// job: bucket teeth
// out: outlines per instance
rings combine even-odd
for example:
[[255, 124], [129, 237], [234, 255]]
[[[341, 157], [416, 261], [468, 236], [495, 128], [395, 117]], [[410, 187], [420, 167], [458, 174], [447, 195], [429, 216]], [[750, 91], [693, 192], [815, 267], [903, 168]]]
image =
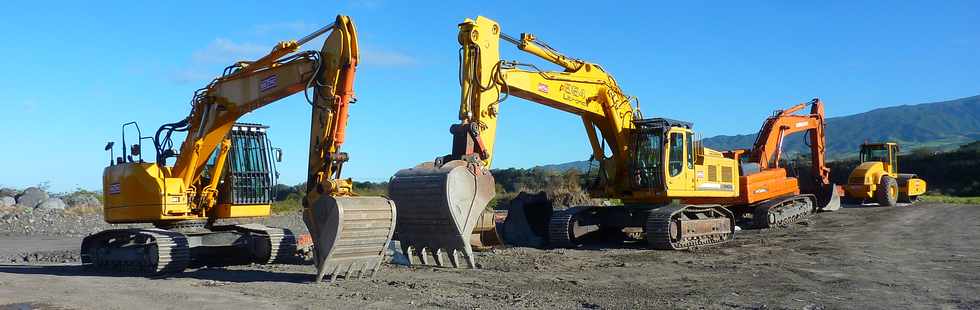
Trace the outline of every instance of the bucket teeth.
[[[449, 268], [467, 268], [474, 269], [476, 267], [472, 251], [466, 251], [466, 249], [428, 248], [419, 248], [408, 245], [403, 245], [402, 249], [409, 261], [411, 265], [435, 266]], [[460, 262], [461, 258], [465, 260], [465, 265], [461, 266]]]
[[375, 274], [381, 263], [377, 264], [354, 262], [348, 262], [339, 264], [323, 265], [323, 268], [318, 268], [317, 282], [322, 281], [328, 274], [330, 282], [336, 281], [338, 278], [351, 279], [357, 279], [371, 277]]

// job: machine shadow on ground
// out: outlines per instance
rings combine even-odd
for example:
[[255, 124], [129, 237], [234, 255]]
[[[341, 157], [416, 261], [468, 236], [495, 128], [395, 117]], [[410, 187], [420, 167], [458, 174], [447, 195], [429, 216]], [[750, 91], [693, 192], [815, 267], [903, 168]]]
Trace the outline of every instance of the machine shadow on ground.
[[0, 273], [4, 273], [28, 275], [47, 275], [69, 277], [105, 277], [128, 278], [167, 279], [188, 278], [192, 279], [239, 283], [262, 282], [272, 283], [276, 282], [285, 283], [311, 283], [314, 278], [312, 274], [302, 273], [293, 273], [278, 271], [250, 270], [236, 270], [221, 268], [204, 268], [186, 271], [178, 274], [158, 277], [142, 277], [133, 273], [115, 272], [106, 272], [90, 270], [81, 265], [20, 265], [0, 264]]

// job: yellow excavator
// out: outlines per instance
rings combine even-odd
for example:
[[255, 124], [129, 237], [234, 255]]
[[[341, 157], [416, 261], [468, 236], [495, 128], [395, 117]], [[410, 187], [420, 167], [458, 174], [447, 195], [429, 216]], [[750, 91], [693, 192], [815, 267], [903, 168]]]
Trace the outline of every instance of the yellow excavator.
[[[395, 204], [384, 197], [362, 197], [355, 194], [351, 180], [339, 177], [349, 155], [339, 150], [344, 141], [349, 109], [353, 99], [353, 86], [358, 57], [357, 33], [350, 17], [338, 16], [334, 22], [301, 39], [280, 42], [266, 55], [254, 61], [239, 61], [226, 68], [222, 75], [194, 94], [190, 116], [181, 121], [161, 126], [153, 137], [143, 137], [135, 123], [123, 125], [122, 155], [111, 160], [103, 175], [104, 217], [108, 223], [151, 223], [155, 228], [110, 229], [88, 236], [82, 242], [81, 257], [84, 264], [100, 269], [123, 270], [155, 275], [179, 272], [188, 267], [287, 262], [296, 254], [296, 237], [290, 230], [255, 224], [222, 224], [217, 221], [269, 217], [276, 175], [273, 158], [281, 159], [281, 151], [272, 149], [266, 136], [267, 126], [236, 123], [243, 115], [294, 94], [303, 92], [312, 108], [308, 175], [303, 217], [312, 237], [318, 282], [328, 275], [335, 281], [338, 276], [351, 277], [373, 274], [383, 261], [394, 228]], [[298, 51], [300, 46], [330, 31], [320, 51]], [[141, 143], [151, 139], [155, 149], [155, 162], [144, 162]], [[137, 129], [138, 139], [133, 145], [126, 145], [126, 128], [131, 125]], [[173, 133], [187, 132], [178, 152], [173, 149]], [[113, 158], [113, 142], [105, 146]], [[167, 164], [168, 158], [177, 158], [172, 166]]]
[[893, 141], [883, 143], [863, 143], [860, 148], [860, 158], [861, 164], [852, 171], [848, 178], [848, 183], [845, 187], [846, 192], [845, 201], [853, 203], [862, 203], [869, 200], [873, 200], [882, 206], [894, 206], [898, 203], [914, 203], [918, 197], [926, 192], [926, 182], [913, 174], [903, 174], [898, 172], [898, 163], [899, 145]]
[[[801, 195], [795, 179], [786, 177], [785, 169], [755, 164], [754, 170], [742, 171], [742, 152], [720, 152], [703, 147], [695, 138], [692, 123], [662, 118], [644, 118], [633, 103], [636, 99], [623, 91], [612, 76], [597, 64], [565, 56], [530, 34], [513, 37], [502, 33], [499, 23], [482, 16], [459, 24], [461, 101], [459, 107], [460, 122], [451, 126], [453, 141], [451, 154], [396, 173], [389, 183], [389, 195], [401, 208], [397, 218], [396, 238], [412, 264], [474, 267], [470, 237], [487, 204], [494, 196], [494, 181], [489, 171], [493, 159], [496, 128], [502, 102], [509, 96], [518, 97], [576, 115], [582, 119], [593, 152], [592, 157], [599, 163], [598, 176], [588, 185], [591, 197], [619, 199], [623, 206], [581, 206], [568, 209], [542, 212], [535, 206], [512, 207], [506, 219], [534, 221], [528, 213], [543, 213], [544, 225], [524, 223], [528, 238], [553, 247], [570, 247], [585, 242], [589, 236], [617, 234], [625, 238], [643, 239], [654, 249], [684, 249], [723, 243], [734, 238], [735, 216], [727, 207], [733, 205], [749, 206], [763, 211], [761, 220], [770, 223], [768, 217], [796, 219], [823, 205], [833, 206], [836, 197], [818, 198], [808, 194]], [[777, 154], [782, 135], [803, 130], [823, 129], [822, 103], [815, 100], [780, 113], [767, 133], [780, 137], [764, 141], [765, 155]], [[501, 60], [498, 49], [501, 40], [560, 67], [563, 71], [544, 71], [534, 65]], [[792, 115], [810, 104], [818, 115]], [[814, 148], [820, 154], [819, 175], [826, 176], [822, 160], [823, 148]], [[505, 231], [504, 240], [514, 244], [512, 231]], [[786, 121], [799, 128], [789, 131], [782, 127]], [[823, 194], [834, 196], [837, 191], [830, 190]], [[836, 189], [832, 184], [824, 184], [823, 188]], [[458, 263], [461, 255], [467, 264]]]

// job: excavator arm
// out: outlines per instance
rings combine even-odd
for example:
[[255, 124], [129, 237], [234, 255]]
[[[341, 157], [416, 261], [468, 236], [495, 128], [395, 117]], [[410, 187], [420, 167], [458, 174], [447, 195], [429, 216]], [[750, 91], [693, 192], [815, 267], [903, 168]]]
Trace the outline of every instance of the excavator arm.
[[[449, 159], [461, 159], [475, 154], [480, 156], [479, 160], [487, 169], [491, 166], [495, 141], [497, 119], [502, 101], [508, 96], [518, 97], [576, 115], [582, 118], [593, 152], [593, 158], [608, 163], [607, 168], [616, 180], [625, 180], [627, 173], [629, 134], [636, 113], [631, 103], [636, 99], [627, 95], [620, 89], [614, 78], [599, 65], [566, 56], [537, 39], [532, 34], [524, 33], [517, 39], [502, 33], [497, 23], [482, 16], [474, 20], [468, 19], [459, 25], [461, 50], [461, 90], [460, 123], [454, 127], [454, 147]], [[534, 65], [501, 60], [499, 56], [499, 45], [501, 41], [510, 43], [519, 49], [560, 67], [564, 71], [544, 71]], [[605, 158], [604, 147], [608, 147], [612, 154], [611, 160]]]
[[[758, 164], [760, 170], [764, 170], [778, 168], [785, 138], [790, 135], [804, 131], [807, 135], [807, 143], [810, 149], [811, 157], [811, 175], [813, 179], [813, 188], [807, 188], [806, 191], [817, 196], [818, 209], [828, 211], [838, 210], [840, 206], [839, 199], [841, 189], [830, 182], [830, 168], [826, 165], [825, 122], [824, 104], [818, 97], [808, 102], [795, 105], [787, 109], [778, 111], [767, 119], [758, 133], [753, 147], [749, 152], [748, 161]], [[799, 114], [807, 106], [811, 107], [809, 113]]]
[[[800, 132], [806, 132], [809, 138], [807, 142], [811, 150], [812, 166], [812, 173], [824, 183], [829, 183], [829, 175], [830, 169], [825, 164], [825, 129], [824, 104], [820, 99], [816, 98], [806, 103], [798, 104], [785, 110], [778, 111], [772, 116], [768, 118], [760, 130], [750, 155], [750, 161], [758, 163], [761, 169], [776, 168], [780, 160], [785, 137]], [[811, 107], [809, 114], [800, 115], [796, 114], [807, 106]]]
[[[162, 165], [167, 154], [178, 154], [170, 175], [180, 178], [187, 185], [189, 195], [197, 195], [199, 207], [208, 208], [214, 203], [212, 195], [204, 194], [217, 192], [213, 180], [202, 180], [211, 156], [219, 149], [215, 162], [221, 163], [226, 155], [227, 137], [234, 123], [246, 114], [297, 93], [314, 89], [307, 97], [314, 110], [310, 128], [309, 185], [314, 200], [318, 194], [350, 195], [351, 189], [350, 183], [339, 179], [339, 173], [347, 155], [339, 152], [344, 139], [349, 105], [353, 98], [353, 83], [357, 60], [357, 46], [355, 29], [349, 18], [340, 15], [337, 21], [298, 41], [284, 41], [277, 44], [269, 54], [255, 61], [240, 61], [227, 68], [224, 75], [215, 79], [206, 87], [196, 92], [192, 101], [193, 107], [191, 113], [185, 121], [187, 136], [177, 153], [158, 150], [158, 163]], [[320, 52], [310, 51], [295, 53], [300, 46], [332, 29]]]

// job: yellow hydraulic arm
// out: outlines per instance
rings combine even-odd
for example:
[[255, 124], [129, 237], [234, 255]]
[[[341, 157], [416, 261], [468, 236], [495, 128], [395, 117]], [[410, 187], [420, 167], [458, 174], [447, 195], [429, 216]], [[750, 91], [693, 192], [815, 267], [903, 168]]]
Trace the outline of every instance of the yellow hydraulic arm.
[[[204, 183], [202, 176], [211, 155], [220, 147], [214, 171], [220, 172], [230, 144], [226, 138], [234, 123], [245, 114], [286, 97], [313, 87], [312, 97], [306, 96], [314, 108], [311, 131], [309, 186], [317, 189], [313, 193], [350, 194], [350, 182], [331, 179], [338, 178], [343, 156], [338, 152], [343, 140], [347, 116], [347, 108], [353, 96], [352, 86], [357, 59], [357, 43], [353, 25], [348, 17], [339, 16], [335, 22], [299, 40], [279, 42], [268, 55], [252, 62], [239, 62], [226, 69], [226, 74], [213, 80], [208, 86], [195, 93], [192, 111], [187, 120], [188, 132], [171, 172], [171, 176], [180, 178], [187, 187], [187, 191], [197, 205], [195, 209], [207, 210], [214, 205], [218, 177]], [[303, 44], [332, 29], [320, 52], [305, 52], [292, 55]]]
[[[460, 33], [458, 38], [462, 48], [460, 125], [454, 127], [453, 159], [462, 158], [476, 154], [486, 167], [491, 167], [497, 120], [503, 96], [512, 95], [577, 115], [581, 117], [591, 144], [594, 158], [600, 161], [607, 172], [606, 179], [619, 181], [628, 180], [629, 140], [628, 132], [632, 126], [635, 113], [632, 103], [635, 99], [622, 91], [613, 77], [598, 65], [563, 55], [530, 34], [524, 33], [515, 38], [502, 33], [498, 23], [480, 15], [476, 20], [468, 19], [459, 25]], [[499, 43], [501, 39], [514, 45], [519, 49], [562, 67], [564, 71], [542, 71], [533, 65], [500, 60]], [[612, 154], [610, 159], [605, 158], [603, 149], [606, 143]]]

